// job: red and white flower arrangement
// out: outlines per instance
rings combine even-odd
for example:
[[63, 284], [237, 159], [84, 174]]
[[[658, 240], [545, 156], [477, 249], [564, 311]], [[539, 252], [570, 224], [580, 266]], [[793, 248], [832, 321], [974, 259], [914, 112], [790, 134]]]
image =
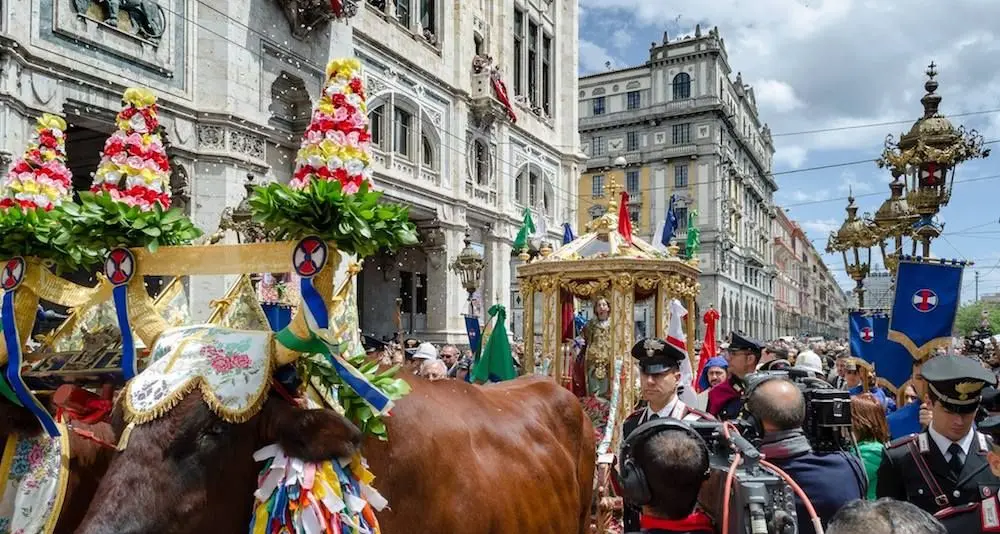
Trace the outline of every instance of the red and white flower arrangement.
[[372, 186], [371, 151], [371, 139], [365, 94], [360, 74], [361, 64], [356, 58], [331, 60], [326, 70], [327, 80], [320, 98], [314, 110], [297, 156], [296, 168], [289, 187], [299, 190], [306, 189], [313, 180], [339, 182], [345, 194], [355, 194], [364, 182]]
[[63, 118], [50, 114], [45, 114], [38, 119], [35, 133], [23, 156], [16, 161], [4, 179], [0, 183], [0, 208], [18, 207], [23, 211], [38, 209], [49, 211], [72, 198], [72, 174], [66, 165], [65, 138], [66, 123]]
[[170, 165], [160, 134], [155, 93], [145, 88], [128, 88], [123, 95], [124, 106], [117, 116], [116, 122], [118, 129], [106, 142], [91, 190], [96, 193], [107, 192], [113, 199], [131, 206], [137, 206], [143, 211], [150, 211], [156, 203], [164, 210], [170, 208]]

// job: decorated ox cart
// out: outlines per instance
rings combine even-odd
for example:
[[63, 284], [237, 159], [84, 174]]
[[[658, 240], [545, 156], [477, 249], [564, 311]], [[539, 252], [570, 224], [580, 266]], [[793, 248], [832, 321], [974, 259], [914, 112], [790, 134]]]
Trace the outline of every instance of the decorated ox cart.
[[[692, 312], [674, 320], [686, 319], [686, 332], [694, 332], [695, 300], [699, 289], [697, 259], [684, 260], [679, 254], [679, 247], [672, 245], [663, 251], [637, 237], [621, 233], [615, 182], [611, 181], [611, 201], [605, 214], [589, 223], [586, 233], [553, 251], [543, 244], [533, 260], [526, 251], [520, 255], [524, 263], [518, 267], [517, 274], [524, 309], [523, 324], [525, 368], [549, 375], [579, 396], [596, 429], [598, 532], [607, 532], [614, 524], [610, 484], [611, 468], [620, 442], [622, 423], [639, 401], [639, 376], [630, 355], [636, 334], [635, 309], [644, 302], [653, 312], [652, 336], [667, 338], [671, 313], [684, 314], [684, 308]], [[577, 306], [593, 307], [593, 315], [582, 329], [578, 328]], [[695, 365], [693, 343], [687, 343], [690, 364]], [[535, 361], [536, 354], [540, 354], [541, 362]]]
[[[92, 190], [72, 199], [63, 143], [66, 125], [59, 117], [44, 116], [34, 143], [0, 186], [0, 286], [3, 290], [0, 401], [0, 432], [8, 438], [0, 468], [0, 531], [96, 533], [129, 530], [149, 532], [283, 532], [375, 534], [381, 531], [375, 512], [387, 506], [358, 447], [362, 440], [381, 480], [399, 497], [415, 491], [479, 501], [476, 518], [436, 497], [427, 502], [401, 502], [384, 514], [390, 533], [417, 531], [465, 534], [512, 531], [518, 525], [535, 532], [582, 532], [591, 497], [595, 450], [587, 444], [577, 456], [566, 457], [566, 443], [582, 443], [587, 420], [573, 397], [550, 381], [526, 379], [489, 387], [405, 379], [365, 358], [360, 339], [355, 283], [364, 255], [417, 242], [405, 208], [383, 202], [372, 189], [365, 97], [357, 60], [334, 60], [327, 68], [327, 79], [302, 143], [291, 183], [256, 186], [244, 206], [263, 230], [257, 243], [222, 244], [218, 235], [198, 244], [201, 233], [170, 201], [170, 164], [161, 140], [155, 96], [145, 88], [126, 90], [116, 132], [105, 145]], [[294, 273], [299, 301], [288, 324], [270, 328], [249, 280], [261, 273]], [[193, 324], [184, 305], [184, 278], [193, 275], [240, 275], [228, 293], [214, 302], [209, 323]], [[473, 451], [447, 451], [449, 458], [464, 457], [450, 479], [425, 476], [440, 461], [411, 451], [435, 448], [450, 432], [453, 439], [485, 440]], [[38, 306], [43, 301], [70, 309], [68, 320], [37, 347], [31, 337]], [[469, 404], [466, 422], [426, 433], [427, 414], [439, 406]], [[112, 459], [74, 463], [81, 438]], [[71, 283], [59, 274], [78, 271], [98, 272], [94, 287]], [[527, 495], [531, 503], [556, 496], [571, 506], [525, 509], [517, 503]], [[77, 384], [66, 403], [47, 393], [65, 382]], [[525, 444], [536, 456], [495, 469]], [[552, 488], [522, 488], [525, 475], [555, 481]], [[120, 387], [113, 403], [122, 414], [121, 426], [110, 426], [111, 392]], [[501, 403], [514, 403], [522, 410], [481, 416]], [[155, 297], [149, 286], [159, 278], [173, 280]], [[384, 416], [412, 388], [420, 394], [407, 396], [393, 419]], [[539, 420], [551, 421], [545, 436], [531, 431]], [[487, 425], [505, 424], [510, 432], [498, 437]], [[218, 478], [242, 468], [250, 469], [235, 479]], [[170, 470], [185, 467], [194, 470], [186, 476]], [[432, 515], [427, 506], [443, 507]]]

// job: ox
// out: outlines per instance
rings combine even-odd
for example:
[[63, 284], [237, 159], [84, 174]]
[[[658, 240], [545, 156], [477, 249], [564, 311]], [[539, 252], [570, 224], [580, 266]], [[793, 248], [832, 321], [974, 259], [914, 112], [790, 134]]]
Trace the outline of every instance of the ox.
[[[93, 498], [101, 478], [108, 467], [114, 452], [108, 445], [103, 445], [91, 438], [102, 441], [106, 444], [114, 442], [114, 435], [110, 423], [102, 422], [89, 424], [77, 421], [72, 423], [73, 427], [92, 437], [88, 438], [77, 432], [69, 432], [70, 456], [69, 477], [59, 517], [54, 529], [54, 534], [69, 534], [75, 531], [84, 517]], [[41, 425], [34, 415], [26, 408], [14, 405], [4, 398], [0, 397], [0, 438], [4, 443], [11, 434], [34, 436], [43, 432]]]
[[[508, 534], [513, 532], [583, 534], [589, 527], [595, 457], [592, 426], [573, 394], [545, 378], [528, 378], [482, 387], [455, 381], [430, 382], [418, 377], [407, 378], [413, 391], [398, 402], [387, 422], [389, 442], [366, 441], [364, 450], [379, 488], [392, 507], [378, 515], [384, 533]], [[198, 395], [189, 395], [162, 418], [133, 428], [127, 449], [114, 460], [79, 531], [84, 534], [173, 534], [203, 532], [215, 534], [245, 534], [250, 518], [258, 468], [252, 457], [254, 450], [276, 441], [290, 454], [313, 462], [350, 453], [358, 443], [358, 429], [331, 410], [302, 410], [273, 395], [260, 413], [244, 425], [230, 425], [215, 416]]]

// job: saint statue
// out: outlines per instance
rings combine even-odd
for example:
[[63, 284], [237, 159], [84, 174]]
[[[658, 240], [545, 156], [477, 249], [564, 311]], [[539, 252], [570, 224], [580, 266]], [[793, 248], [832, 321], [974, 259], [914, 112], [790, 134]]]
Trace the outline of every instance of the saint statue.
[[603, 297], [599, 297], [594, 300], [593, 307], [594, 316], [585, 326], [582, 333], [585, 345], [582, 354], [585, 365], [585, 387], [586, 395], [608, 400], [610, 396], [610, 387], [613, 369], [612, 345], [610, 323], [610, 305], [607, 299]]

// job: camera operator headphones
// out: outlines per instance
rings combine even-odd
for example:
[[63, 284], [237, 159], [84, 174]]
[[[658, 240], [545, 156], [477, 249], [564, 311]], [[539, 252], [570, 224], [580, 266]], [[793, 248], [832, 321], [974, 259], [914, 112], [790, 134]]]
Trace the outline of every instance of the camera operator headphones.
[[762, 421], [747, 409], [748, 401], [757, 388], [769, 381], [781, 378], [789, 379], [788, 371], [758, 371], [747, 376], [746, 383], [747, 386], [742, 396], [743, 402], [741, 412], [738, 416], [739, 419], [743, 420], [747, 428], [751, 431], [752, 435], [746, 437], [752, 440], [763, 438], [764, 430]]
[[[634, 458], [634, 451], [654, 435], [667, 430], [678, 430], [683, 431], [697, 440], [703, 450], [708, 454], [708, 447], [701, 435], [688, 425], [678, 420], [667, 418], [661, 418], [644, 423], [631, 432], [622, 443], [619, 456], [619, 481], [624, 498], [639, 506], [649, 504], [652, 499], [651, 491], [645, 474]], [[710, 468], [704, 472], [704, 479], [708, 480], [710, 473]]]

